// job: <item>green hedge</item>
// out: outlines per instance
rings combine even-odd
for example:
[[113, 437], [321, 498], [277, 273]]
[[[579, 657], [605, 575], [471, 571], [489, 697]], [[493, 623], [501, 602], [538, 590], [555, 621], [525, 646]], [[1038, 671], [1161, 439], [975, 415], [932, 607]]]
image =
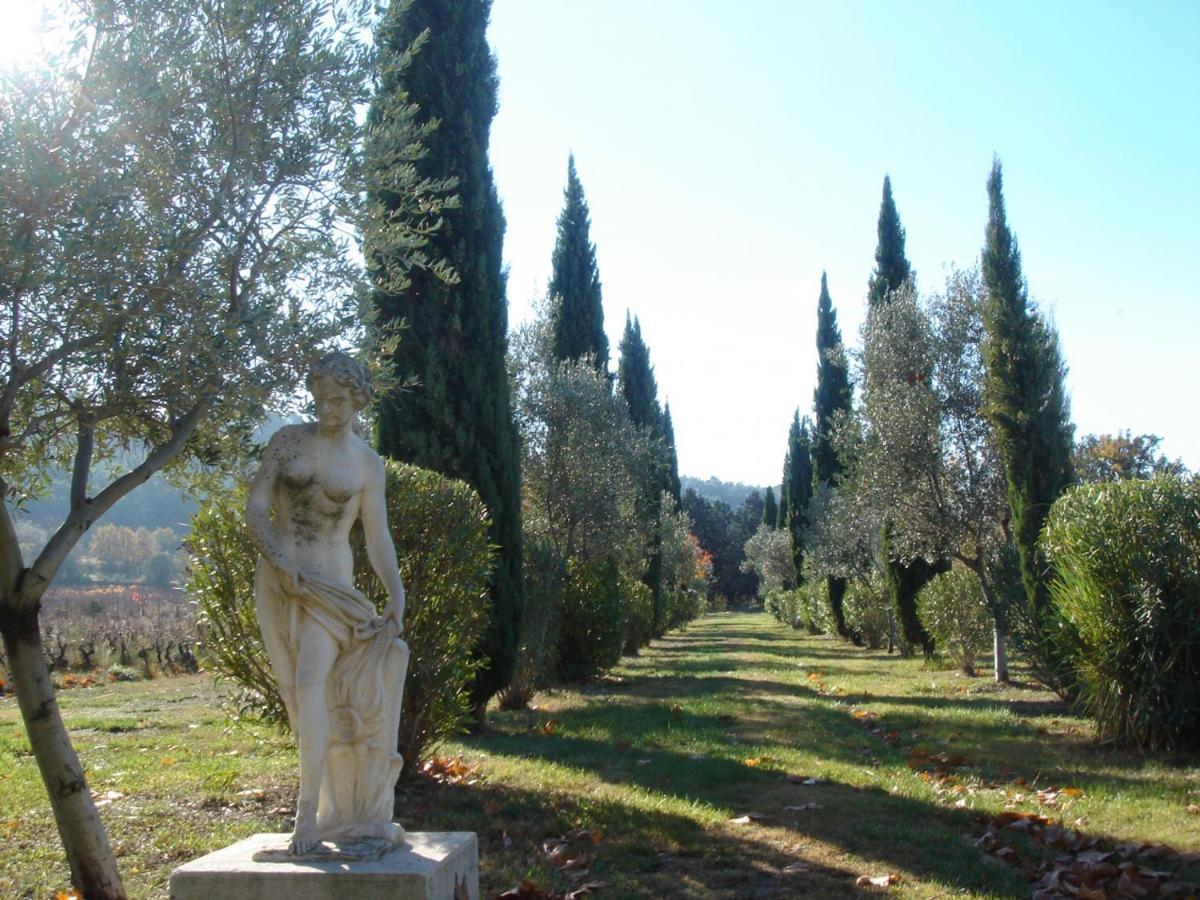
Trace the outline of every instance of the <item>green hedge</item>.
[[[415, 466], [387, 461], [387, 502], [389, 523], [407, 593], [404, 639], [412, 650], [398, 744], [409, 772], [437, 742], [459, 731], [469, 711], [468, 684], [477, 664], [470, 655], [482, 632], [488, 610], [487, 588], [493, 552], [487, 541], [487, 515], [477, 494], [468, 485]], [[245, 490], [238, 490], [205, 503], [193, 519], [188, 548], [192, 556], [187, 588], [198, 603], [203, 650], [210, 665], [240, 688], [237, 702], [239, 714], [286, 725], [286, 719], [260, 635], [254, 609], [253, 576], [257, 556], [244, 526]], [[352, 532], [357, 586], [382, 609], [388, 597], [367, 563], [360, 525]]]
[[1130, 741], [1145, 749], [1167, 749], [1200, 743], [1200, 486], [1175, 476], [1160, 476], [1153, 479], [1081, 485], [1070, 490], [1053, 505], [1041, 536], [1042, 546], [1056, 573], [1050, 594], [1061, 613], [1072, 626], [1076, 642], [1073, 657], [1081, 688], [1080, 701], [1096, 722], [1101, 737]]

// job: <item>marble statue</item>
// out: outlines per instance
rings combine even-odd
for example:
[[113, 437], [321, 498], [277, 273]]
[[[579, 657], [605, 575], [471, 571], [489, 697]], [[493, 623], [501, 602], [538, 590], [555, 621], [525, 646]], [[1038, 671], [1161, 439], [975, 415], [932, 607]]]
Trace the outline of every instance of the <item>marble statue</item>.
[[[319, 360], [306, 379], [315, 404], [316, 422], [284, 426], [271, 438], [251, 487], [246, 513], [249, 530], [260, 553], [254, 584], [257, 611], [264, 642], [299, 748], [300, 781], [294, 829], [286, 852], [291, 858], [336, 853], [341, 845], [373, 846], [377, 852], [404, 843], [404, 830], [392, 820], [394, 787], [403, 761], [396, 749], [402, 694], [410, 652], [402, 637], [405, 593], [386, 519], [385, 470], [381, 459], [356, 432], [356, 415], [371, 396], [367, 370], [346, 354], [334, 353]], [[354, 585], [350, 529], [361, 518], [369, 560], [390, 598], [382, 615]]]

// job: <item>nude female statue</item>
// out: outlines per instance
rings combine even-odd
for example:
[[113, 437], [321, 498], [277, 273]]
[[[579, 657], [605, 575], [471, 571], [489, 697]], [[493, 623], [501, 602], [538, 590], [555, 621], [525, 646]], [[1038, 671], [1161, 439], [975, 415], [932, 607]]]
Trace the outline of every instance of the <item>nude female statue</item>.
[[[395, 845], [403, 841], [404, 829], [391, 821], [394, 788], [402, 760], [396, 750], [402, 692], [410, 652], [401, 639], [406, 598], [386, 517], [384, 464], [354, 430], [355, 414], [369, 401], [369, 380], [365, 368], [344, 353], [326, 355], [313, 366], [306, 382], [315, 403], [317, 422], [283, 427], [271, 438], [250, 489], [246, 523], [260, 554], [255, 581], [256, 606], [264, 641], [299, 748], [300, 782], [295, 823], [287, 853], [298, 857], [318, 850], [322, 839], [340, 843], [373, 840]], [[349, 537], [354, 520], [361, 517], [369, 561], [388, 592], [389, 601], [381, 616], [353, 584], [353, 563]]]

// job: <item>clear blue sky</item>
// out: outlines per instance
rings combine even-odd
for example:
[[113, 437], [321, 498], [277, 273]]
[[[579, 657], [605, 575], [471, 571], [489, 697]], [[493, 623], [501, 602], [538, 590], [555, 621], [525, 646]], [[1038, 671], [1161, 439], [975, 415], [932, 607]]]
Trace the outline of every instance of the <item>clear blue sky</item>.
[[846, 343], [856, 345], [873, 254], [882, 178], [889, 173], [922, 293], [942, 287], [944, 264], [972, 265], [978, 257], [986, 214], [985, 182], [994, 152], [1003, 160], [1009, 221], [1019, 240], [1031, 295], [1052, 313], [1060, 332], [1078, 434], [1131, 430], [1161, 434], [1165, 451], [1200, 469], [1200, 352], [1200, 168], [1200, 3], [833, 3], [679, 0], [495, 0], [489, 36], [500, 67], [500, 110], [492, 128], [492, 163], [508, 222], [506, 238], [511, 325], [523, 323], [547, 281], [569, 150], [573, 151], [590, 207], [613, 357], [627, 309], [640, 317], [663, 398], [671, 401], [682, 473], [764, 484], [779, 480], [792, 411], [809, 412], [815, 379], [815, 311], [821, 271], [825, 270]]

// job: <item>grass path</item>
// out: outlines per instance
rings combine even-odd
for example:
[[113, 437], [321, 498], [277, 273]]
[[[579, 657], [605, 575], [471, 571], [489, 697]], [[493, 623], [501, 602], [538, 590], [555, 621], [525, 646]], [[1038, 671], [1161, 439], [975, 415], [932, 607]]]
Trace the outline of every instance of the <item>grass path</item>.
[[[903, 897], [1028, 897], [1031, 887], [1018, 868], [998, 864], [975, 845], [991, 817], [1006, 810], [1035, 813], [1104, 840], [1170, 844], [1179, 851], [1200, 852], [1200, 780], [1197, 759], [1144, 759], [1093, 744], [1088, 723], [1072, 716], [1048, 693], [1022, 686], [1003, 687], [788, 630], [761, 614], [709, 615], [622, 664], [601, 685], [541, 693], [529, 711], [493, 713], [490, 733], [450, 743], [441, 753], [461, 755], [466, 766], [406, 782], [398, 803], [402, 822], [413, 830], [476, 830], [480, 838], [484, 897], [531, 880], [547, 890], [567, 890], [574, 882], [542, 851], [543, 841], [585, 831], [596, 837], [582, 881], [604, 881], [599, 898], [855, 897], [858, 876], [899, 876], [890, 892]], [[289, 828], [286, 807], [295, 788], [295, 757], [287, 739], [263, 729], [229, 725], [209, 678], [197, 677], [65, 691], [61, 701], [97, 796], [113, 796], [103, 810], [133, 897], [165, 897], [168, 872], [181, 861], [250, 833]], [[66, 886], [66, 871], [12, 699], [3, 699], [0, 713], [0, 897], [44, 897]], [[1007, 842], [1031, 866], [1055, 853], [1016, 835]], [[1180, 877], [1196, 878], [1200, 872], [1176, 865]]]

